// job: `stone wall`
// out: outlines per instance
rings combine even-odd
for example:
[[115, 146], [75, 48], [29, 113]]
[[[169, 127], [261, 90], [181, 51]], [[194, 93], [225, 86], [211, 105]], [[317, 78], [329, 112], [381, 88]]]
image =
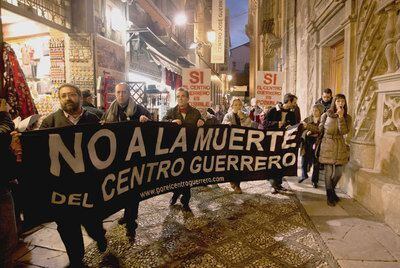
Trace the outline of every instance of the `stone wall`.
[[280, 52], [285, 64], [284, 69], [286, 73], [285, 84], [285, 92], [295, 92], [299, 97], [299, 104], [303, 118], [310, 113], [311, 105], [321, 96], [323, 88], [329, 86], [331, 46], [343, 40], [344, 47], [343, 82], [342, 92], [348, 97], [349, 111], [353, 118], [354, 131], [350, 134], [351, 146], [351, 161], [347, 166], [340, 187], [386, 221], [396, 232], [400, 233], [400, 213], [398, 209], [400, 202], [397, 197], [400, 193], [400, 80], [391, 92], [382, 92], [379, 88], [377, 81], [397, 80], [390, 75], [390, 79], [381, 75], [397, 72], [400, 77], [400, 1], [392, 0], [365, 0], [361, 1], [347, 0], [299, 0], [285, 2], [285, 25], [282, 30], [282, 51]]

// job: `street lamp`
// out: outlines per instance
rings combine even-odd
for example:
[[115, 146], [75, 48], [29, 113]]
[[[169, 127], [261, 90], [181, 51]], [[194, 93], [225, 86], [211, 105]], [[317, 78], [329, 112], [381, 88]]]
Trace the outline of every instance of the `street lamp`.
[[174, 19], [174, 24], [178, 26], [182, 26], [186, 24], [187, 22], [187, 17], [184, 13], [180, 13], [176, 15]]

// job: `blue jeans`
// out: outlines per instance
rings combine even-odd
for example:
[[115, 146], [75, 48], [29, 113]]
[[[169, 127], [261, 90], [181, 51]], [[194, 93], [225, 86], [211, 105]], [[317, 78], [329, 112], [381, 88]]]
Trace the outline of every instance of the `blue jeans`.
[[13, 201], [11, 193], [8, 189], [0, 189], [0, 267], [4, 267], [6, 268], [13, 267], [12, 264], [11, 254], [18, 241]]

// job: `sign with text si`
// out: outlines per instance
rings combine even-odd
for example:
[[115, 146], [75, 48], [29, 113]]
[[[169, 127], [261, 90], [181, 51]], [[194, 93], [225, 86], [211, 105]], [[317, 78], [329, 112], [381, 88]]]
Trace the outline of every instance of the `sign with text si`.
[[258, 71], [257, 80], [256, 97], [259, 102], [260, 106], [273, 106], [282, 100], [283, 73], [284, 72], [266, 71]]
[[184, 68], [182, 71], [183, 87], [189, 91], [190, 99], [190, 104], [197, 108], [207, 108], [211, 106], [211, 69], [189, 68]]

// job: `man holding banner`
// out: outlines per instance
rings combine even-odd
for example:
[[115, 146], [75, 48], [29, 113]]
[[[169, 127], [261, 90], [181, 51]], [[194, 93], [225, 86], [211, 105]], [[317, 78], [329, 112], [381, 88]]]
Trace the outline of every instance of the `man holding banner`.
[[[139, 122], [145, 122], [150, 121], [151, 116], [149, 111], [141, 105], [135, 103], [134, 99], [130, 95], [127, 83], [120, 83], [115, 86], [115, 95], [116, 99], [111, 103], [110, 107], [102, 119], [105, 123], [120, 122], [128, 121]], [[123, 217], [117, 222], [120, 224], [126, 224], [127, 235], [130, 239], [134, 240], [136, 235], [136, 231], [137, 225], [136, 221], [138, 216], [138, 212], [139, 206], [138, 198], [134, 198], [125, 208]]]
[[[72, 267], [81, 267], [84, 254], [84, 246], [81, 228], [81, 224], [84, 226], [89, 236], [93, 238], [97, 243], [98, 249], [103, 253], [107, 247], [107, 241], [105, 237], [105, 231], [103, 227], [101, 218], [96, 218], [81, 220], [72, 218], [67, 216], [63, 218], [56, 219], [57, 229], [64, 244]], [[79, 88], [70, 84], [64, 84], [59, 87], [58, 93], [61, 109], [51, 114], [44, 119], [39, 129], [53, 128], [57, 128], [76, 125], [87, 124], [96, 124], [99, 122], [99, 118], [94, 114], [87, 111], [82, 108], [82, 94]]]
[[[204, 120], [201, 116], [200, 112], [195, 108], [189, 105], [189, 92], [185, 88], [181, 87], [182, 88], [178, 88], [176, 92], [177, 106], [171, 109], [169, 109], [163, 119], [163, 121], [173, 122], [179, 125], [186, 124], [199, 127], [204, 125]], [[172, 197], [170, 201], [170, 205], [174, 205], [177, 201], [181, 194], [182, 196], [180, 200], [182, 204], [184, 210], [190, 211], [189, 203], [191, 196], [190, 187], [186, 187], [179, 190], [175, 190]]]
[[[300, 118], [297, 117], [294, 110], [297, 106], [297, 97], [290, 93], [284, 95], [283, 104], [280, 104], [270, 109], [267, 113], [264, 120], [264, 127], [268, 130], [288, 129], [289, 127], [300, 123]], [[274, 178], [269, 178], [271, 185], [273, 189], [271, 194], [276, 194], [280, 191], [287, 191], [287, 189], [282, 186], [282, 176], [278, 176]]]

